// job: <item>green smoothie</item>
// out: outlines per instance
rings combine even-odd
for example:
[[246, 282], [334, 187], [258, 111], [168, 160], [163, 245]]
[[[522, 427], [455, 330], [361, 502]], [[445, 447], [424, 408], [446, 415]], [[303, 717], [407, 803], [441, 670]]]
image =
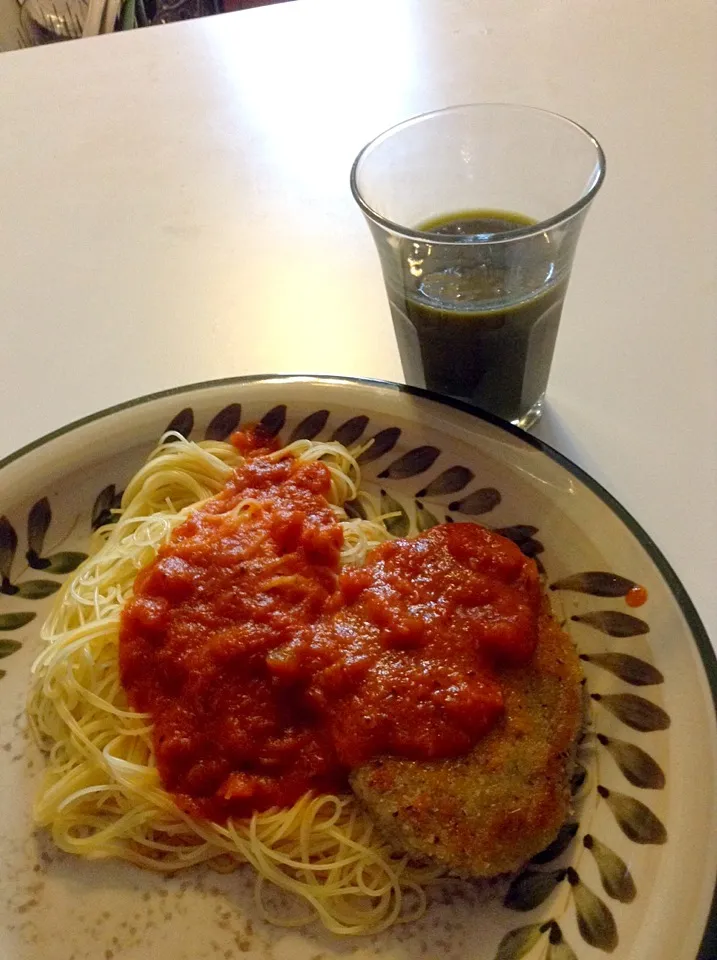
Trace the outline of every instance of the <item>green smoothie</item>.
[[[531, 225], [536, 221], [512, 212], [479, 210], [448, 214], [420, 224], [417, 230], [438, 235], [435, 243], [404, 240], [394, 270], [385, 272], [392, 315], [407, 381], [468, 401], [509, 420], [517, 421], [545, 393], [568, 277], [556, 275], [554, 242], [544, 232], [513, 242], [470, 243], [470, 239], [504, 234]], [[466, 237], [465, 243], [441, 243], [439, 237]]]

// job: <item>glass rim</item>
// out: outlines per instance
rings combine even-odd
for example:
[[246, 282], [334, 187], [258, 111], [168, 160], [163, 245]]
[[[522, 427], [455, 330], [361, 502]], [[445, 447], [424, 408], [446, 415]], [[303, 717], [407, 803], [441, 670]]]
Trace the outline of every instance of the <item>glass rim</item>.
[[[605, 178], [606, 168], [606, 156], [598, 140], [582, 125], [558, 113], [530, 105], [496, 101], [457, 104], [415, 115], [389, 127], [365, 144], [356, 157], [351, 167], [350, 184], [352, 194], [360, 209], [367, 218], [385, 229], [406, 239], [448, 245], [507, 243], [526, 237], [532, 237], [565, 223], [587, 208], [599, 190]], [[410, 228], [380, 214], [366, 201], [358, 186], [358, 175], [359, 167], [369, 151], [399, 131], [434, 117], [469, 109], [480, 109], [488, 107], [521, 110], [559, 120], [583, 134], [592, 144], [595, 149], [597, 164], [597, 175], [589, 189], [572, 204], [556, 214], [528, 226], [495, 233], [483, 233], [471, 235], [449, 235]]]

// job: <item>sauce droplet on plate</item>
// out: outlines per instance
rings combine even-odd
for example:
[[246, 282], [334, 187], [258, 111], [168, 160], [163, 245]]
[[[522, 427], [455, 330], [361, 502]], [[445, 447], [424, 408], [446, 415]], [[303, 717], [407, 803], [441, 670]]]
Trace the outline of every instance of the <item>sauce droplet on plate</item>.
[[628, 592], [625, 597], [625, 600], [628, 606], [634, 608], [642, 606], [648, 600], [648, 593], [645, 587], [638, 585], [634, 585]]

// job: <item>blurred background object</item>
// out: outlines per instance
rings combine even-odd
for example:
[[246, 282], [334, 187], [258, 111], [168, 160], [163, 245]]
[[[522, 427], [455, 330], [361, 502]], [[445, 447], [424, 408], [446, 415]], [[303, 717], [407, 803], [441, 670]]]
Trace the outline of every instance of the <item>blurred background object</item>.
[[147, 26], [164, 24], [204, 16], [267, 5], [288, 0], [0, 0], [0, 52], [10, 50]]

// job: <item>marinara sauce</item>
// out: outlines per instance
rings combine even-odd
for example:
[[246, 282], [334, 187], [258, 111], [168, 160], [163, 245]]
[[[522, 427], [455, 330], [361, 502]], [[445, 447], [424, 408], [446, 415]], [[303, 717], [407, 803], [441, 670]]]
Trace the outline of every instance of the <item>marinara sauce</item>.
[[123, 612], [120, 636], [120, 674], [132, 708], [151, 714], [156, 760], [162, 783], [189, 813], [217, 821], [295, 802], [306, 791], [344, 790], [348, 771], [375, 756], [391, 754], [417, 760], [465, 754], [502, 717], [500, 667], [529, 661], [537, 641], [540, 596], [536, 566], [511, 541], [472, 523], [441, 524], [411, 540], [392, 540], [371, 551], [364, 567], [339, 570], [343, 532], [328, 502], [330, 475], [324, 464], [275, 458], [243, 434], [237, 444], [249, 456], [221, 492], [191, 514], [135, 581], [134, 595]]

